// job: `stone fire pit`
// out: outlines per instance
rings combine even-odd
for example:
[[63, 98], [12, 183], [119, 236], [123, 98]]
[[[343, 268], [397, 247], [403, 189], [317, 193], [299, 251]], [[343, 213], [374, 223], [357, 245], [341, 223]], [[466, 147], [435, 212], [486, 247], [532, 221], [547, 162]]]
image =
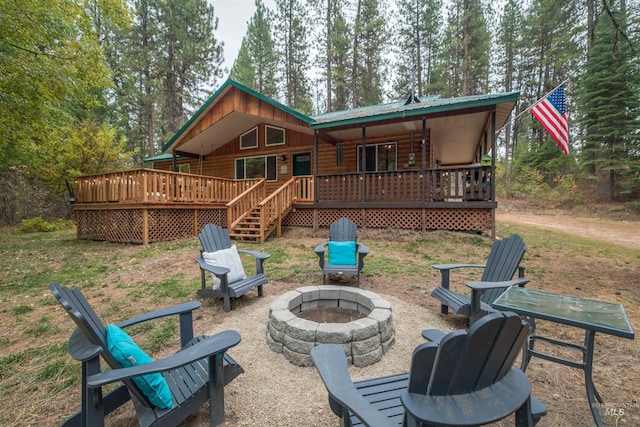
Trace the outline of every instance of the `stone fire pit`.
[[[268, 345], [275, 352], [282, 353], [287, 360], [299, 366], [314, 366], [309, 352], [314, 346], [325, 343], [335, 343], [343, 347], [349, 363], [360, 367], [369, 365], [380, 361], [383, 355], [395, 341], [395, 332], [392, 319], [390, 303], [375, 293], [357, 288], [338, 286], [308, 286], [287, 292], [272, 303], [270, 308], [266, 339]], [[359, 312], [365, 317], [344, 323], [320, 323], [298, 317], [300, 313], [310, 309], [323, 307], [333, 308], [338, 307]]]

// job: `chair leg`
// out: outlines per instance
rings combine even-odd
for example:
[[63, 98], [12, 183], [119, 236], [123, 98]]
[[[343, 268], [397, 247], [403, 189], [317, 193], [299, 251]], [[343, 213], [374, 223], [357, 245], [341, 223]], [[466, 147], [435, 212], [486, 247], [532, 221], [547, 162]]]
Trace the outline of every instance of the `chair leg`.
[[211, 426], [216, 426], [223, 423], [225, 419], [224, 408], [224, 389], [223, 366], [223, 354], [217, 354], [209, 357], [209, 366], [210, 372], [209, 377], [210, 423]]
[[230, 297], [229, 295], [225, 295], [223, 298], [223, 306], [224, 312], [228, 312], [231, 310], [230, 301]]
[[263, 296], [263, 286], [261, 285], [257, 287], [258, 291], [258, 296], [261, 297]]
[[532, 427], [534, 424], [532, 413], [531, 400], [529, 397], [515, 413], [515, 423], [516, 427]]

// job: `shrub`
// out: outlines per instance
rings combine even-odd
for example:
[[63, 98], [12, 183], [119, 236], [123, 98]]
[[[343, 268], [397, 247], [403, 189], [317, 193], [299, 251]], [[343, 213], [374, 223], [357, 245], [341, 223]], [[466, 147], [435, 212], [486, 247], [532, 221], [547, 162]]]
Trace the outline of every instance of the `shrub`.
[[40, 217], [36, 217], [29, 219], [24, 219], [21, 221], [20, 230], [24, 233], [49, 232], [58, 231], [59, 229], [58, 225], [49, 222]]

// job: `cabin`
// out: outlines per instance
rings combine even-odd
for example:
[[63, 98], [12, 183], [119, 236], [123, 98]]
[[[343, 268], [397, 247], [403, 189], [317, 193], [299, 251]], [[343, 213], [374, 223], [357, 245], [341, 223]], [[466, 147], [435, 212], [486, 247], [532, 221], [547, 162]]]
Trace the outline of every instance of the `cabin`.
[[519, 97], [517, 92], [451, 98], [410, 96], [407, 100], [310, 116], [301, 113], [232, 80], [227, 80], [163, 147], [163, 154], [149, 159], [146, 168], [78, 177], [75, 210], [78, 238], [119, 242], [147, 243], [196, 235], [209, 222], [228, 228], [233, 238], [261, 242], [271, 235], [279, 236], [283, 226], [321, 228], [344, 216], [361, 227], [431, 230], [439, 229], [495, 233], [495, 159], [496, 131], [505, 124]]

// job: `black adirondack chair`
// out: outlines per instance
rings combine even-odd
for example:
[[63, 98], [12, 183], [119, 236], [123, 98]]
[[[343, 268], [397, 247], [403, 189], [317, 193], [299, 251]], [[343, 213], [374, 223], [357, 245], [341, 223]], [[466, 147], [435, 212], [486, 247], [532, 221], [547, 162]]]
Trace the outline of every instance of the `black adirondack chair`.
[[[200, 232], [198, 236], [202, 246], [200, 258], [195, 260], [200, 265], [201, 275], [201, 288], [197, 293], [200, 297], [207, 298], [222, 298], [225, 312], [231, 311], [231, 298], [239, 298], [246, 292], [257, 288], [259, 296], [263, 296], [263, 285], [268, 283], [268, 280], [264, 273], [263, 263], [270, 255], [261, 252], [255, 251], [237, 249], [238, 254], [247, 254], [255, 257], [255, 275], [250, 276], [231, 282], [228, 280], [229, 268], [221, 267], [207, 264], [202, 256], [203, 252], [214, 252], [231, 248], [232, 243], [227, 229], [211, 224], [207, 224]], [[207, 287], [207, 272], [212, 273], [220, 280], [219, 286]]]
[[529, 325], [512, 312], [504, 313], [499, 312], [487, 315], [474, 324], [468, 332], [460, 330], [449, 333], [438, 343], [430, 342], [419, 345], [414, 351], [411, 362], [410, 372], [353, 383], [349, 376], [346, 357], [342, 348], [334, 344], [323, 344], [312, 349], [311, 354], [317, 369], [328, 391], [330, 407], [345, 427], [358, 426], [417, 426], [422, 425], [455, 426], [482, 425], [497, 421], [515, 413], [516, 426], [533, 426], [546, 412], [546, 407], [531, 395], [531, 385], [526, 375], [519, 369], [511, 366], [528, 335]]
[[[369, 248], [364, 244], [357, 242], [357, 228], [356, 224], [346, 218], [341, 218], [330, 225], [330, 240], [319, 245], [314, 250], [319, 258], [319, 265], [322, 270], [323, 276], [323, 284], [326, 284], [326, 276], [329, 274], [336, 274], [340, 275], [347, 274], [357, 276], [358, 287], [360, 283], [360, 273], [364, 265], [364, 258], [369, 252]], [[325, 259], [325, 254], [330, 242], [355, 242], [355, 255], [353, 264], [331, 263]]]
[[[524, 267], [519, 266], [526, 250], [523, 240], [519, 235], [515, 234], [508, 238], [498, 241], [493, 244], [486, 264], [441, 264], [432, 266], [441, 272], [441, 285], [434, 290], [431, 295], [441, 301], [441, 314], [447, 314], [450, 307], [454, 313], [470, 317], [471, 325], [486, 313], [496, 311], [490, 306], [508, 287], [516, 285], [521, 287], [526, 285], [530, 279], [524, 277]], [[484, 268], [480, 281], [467, 282], [466, 284], [471, 290], [471, 294], [464, 294], [450, 290], [450, 271], [459, 268]], [[518, 269], [518, 278], [513, 278]]]
[[[200, 307], [200, 302], [192, 301], [138, 316], [117, 324], [121, 328], [172, 315], [178, 315], [180, 323], [181, 350], [171, 356], [146, 364], [124, 368], [109, 350], [105, 327], [80, 291], [53, 283], [48, 287], [77, 326], [70, 338], [68, 349], [71, 356], [82, 363], [82, 388], [81, 411], [70, 417], [62, 425], [91, 427], [104, 425], [104, 417], [131, 399], [134, 405], [141, 426], [175, 426], [195, 412], [206, 402], [210, 401], [210, 421], [212, 426], [224, 423], [224, 386], [244, 371], [225, 351], [241, 342], [237, 331], [224, 331], [212, 336], [193, 337], [192, 311]], [[171, 391], [173, 406], [168, 409], [159, 409], [152, 404], [132, 378], [160, 371]], [[122, 382], [120, 386], [103, 397], [103, 386]], [[101, 356], [111, 369], [101, 373], [100, 358]]]

